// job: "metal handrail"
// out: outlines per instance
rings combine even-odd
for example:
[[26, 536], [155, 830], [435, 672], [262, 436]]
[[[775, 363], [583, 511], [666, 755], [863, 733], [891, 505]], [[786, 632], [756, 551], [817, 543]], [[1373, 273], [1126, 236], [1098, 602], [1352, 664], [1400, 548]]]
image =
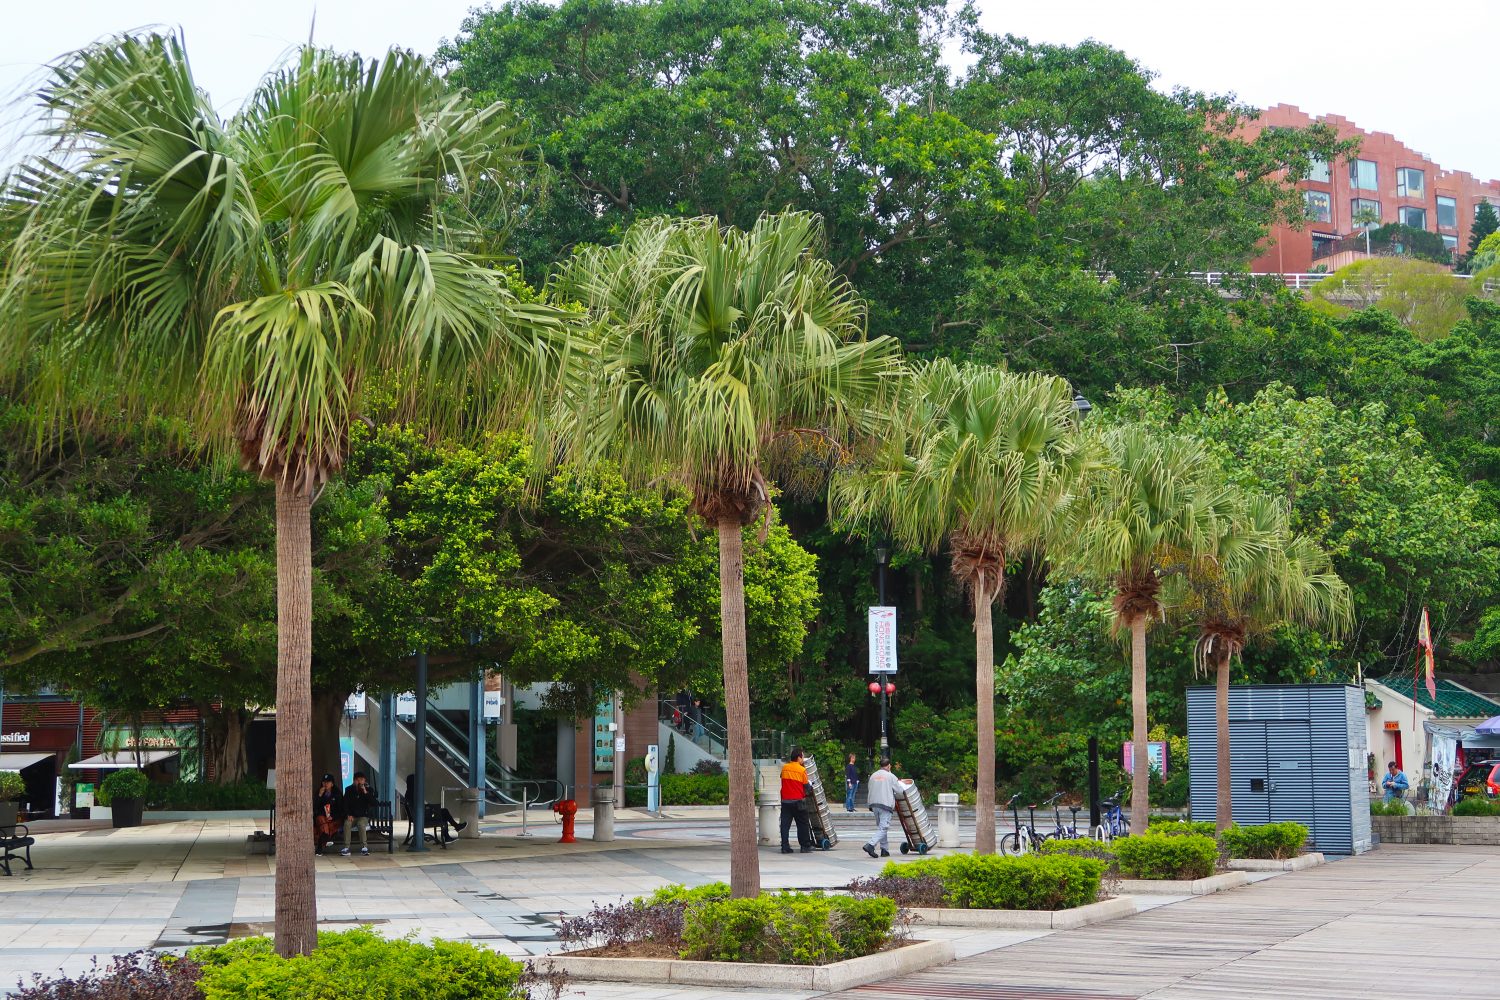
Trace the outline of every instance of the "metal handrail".
[[[566, 789], [560, 780], [553, 778], [521, 778], [499, 761], [487, 745], [486, 750], [487, 768], [485, 794], [486, 802], [510, 805], [523, 805], [523, 810], [532, 806], [548, 806], [565, 797]], [[467, 735], [454, 723], [441, 714], [429, 700], [428, 725], [428, 738], [435, 742], [456, 760], [463, 773], [467, 774], [468, 748], [457, 744], [455, 738], [467, 743]], [[522, 793], [519, 799], [507, 794], [506, 787], [520, 786]], [[398, 725], [405, 727], [409, 735], [415, 737], [415, 725], [398, 720]], [[543, 789], [555, 786], [557, 794], [550, 798], [543, 797]], [[500, 774], [499, 778], [491, 777], [487, 770], [492, 767]], [[526, 795], [527, 789], [535, 789], [535, 795]], [[468, 775], [468, 780], [473, 781], [473, 775]]]

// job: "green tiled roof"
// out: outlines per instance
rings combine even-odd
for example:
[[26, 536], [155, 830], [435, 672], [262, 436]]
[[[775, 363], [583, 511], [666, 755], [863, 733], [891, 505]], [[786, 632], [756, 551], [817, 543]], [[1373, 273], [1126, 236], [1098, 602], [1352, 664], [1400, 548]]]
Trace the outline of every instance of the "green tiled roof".
[[[1438, 678], [1435, 682], [1437, 696], [1435, 700], [1428, 693], [1425, 681], [1419, 680], [1417, 684], [1417, 701], [1425, 708], [1434, 709], [1436, 717], [1477, 717], [1483, 719], [1500, 714], [1500, 702], [1470, 691], [1450, 681]], [[1404, 678], [1390, 677], [1382, 679], [1381, 683], [1403, 694], [1408, 694], [1410, 690], [1410, 675]]]

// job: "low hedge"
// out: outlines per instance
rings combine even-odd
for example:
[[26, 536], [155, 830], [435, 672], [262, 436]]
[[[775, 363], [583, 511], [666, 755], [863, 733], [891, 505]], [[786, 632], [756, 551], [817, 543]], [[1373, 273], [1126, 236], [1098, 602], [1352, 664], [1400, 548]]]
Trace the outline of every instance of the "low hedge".
[[1171, 836], [1194, 835], [1213, 837], [1217, 836], [1216, 823], [1208, 821], [1193, 821], [1168, 817], [1151, 817], [1145, 832], [1149, 834], [1159, 834]]
[[883, 897], [826, 896], [823, 892], [785, 892], [745, 899], [719, 899], [687, 906], [684, 916], [680, 957], [692, 960], [819, 965], [879, 952], [891, 938], [897, 909], [894, 901]]
[[1387, 816], [1385, 815], [1397, 816], [1408, 815], [1408, 809], [1403, 801], [1397, 800], [1387, 802], [1382, 800], [1370, 800], [1370, 811], [1371, 815]]
[[954, 854], [939, 858], [926, 858], [903, 864], [888, 863], [881, 875], [906, 878], [935, 877], [941, 881], [947, 906], [951, 908], [1017, 910], [1062, 910], [1086, 905], [1098, 899], [1101, 880], [1108, 866], [1105, 860], [1059, 854], [1006, 857], [991, 855]]
[[205, 782], [178, 782], [151, 785], [145, 793], [146, 807], [153, 810], [176, 811], [269, 809], [274, 803], [274, 791], [263, 784], [254, 782], [216, 784]]
[[145, 798], [150, 787], [150, 783], [145, 774], [139, 770], [129, 769], [120, 769], [112, 772], [100, 783], [96, 798], [101, 806], [109, 806], [115, 798], [128, 799]]
[[1455, 804], [1451, 812], [1453, 816], [1500, 816], [1500, 801], [1489, 800], [1477, 797], [1465, 797]]
[[1308, 838], [1309, 830], [1306, 825], [1294, 822], [1278, 822], [1248, 827], [1232, 825], [1220, 834], [1220, 841], [1231, 858], [1283, 860], [1297, 856]]
[[661, 776], [661, 801], [663, 805], [722, 805], [728, 803], [729, 791], [728, 774], [691, 774], [669, 774]]
[[1062, 855], [1089, 858], [1103, 861], [1112, 869], [1116, 862], [1116, 854], [1110, 845], [1091, 838], [1075, 838], [1073, 839], [1048, 839], [1037, 845], [1038, 852], [1043, 855]]
[[103, 1000], [128, 997], [134, 1000], [359, 1000], [369, 997], [409, 1000], [524, 1000], [531, 977], [520, 964], [490, 949], [465, 942], [435, 941], [428, 945], [405, 939], [384, 939], [367, 928], [318, 934], [318, 946], [310, 956], [283, 959], [276, 954], [272, 940], [265, 937], [239, 939], [223, 945], [191, 948], [183, 959], [146, 951], [119, 956], [78, 976], [46, 980], [38, 976], [14, 995], [21, 1000]]
[[1121, 876], [1125, 878], [1160, 880], [1193, 880], [1207, 877], [1214, 872], [1219, 856], [1218, 844], [1213, 838], [1196, 834], [1174, 836], [1149, 832], [1115, 839], [1112, 843]]

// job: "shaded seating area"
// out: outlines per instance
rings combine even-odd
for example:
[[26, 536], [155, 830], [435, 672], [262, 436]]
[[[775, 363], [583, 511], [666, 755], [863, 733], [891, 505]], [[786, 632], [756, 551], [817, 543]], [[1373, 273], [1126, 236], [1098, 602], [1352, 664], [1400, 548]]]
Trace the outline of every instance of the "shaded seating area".
[[[379, 843], [380, 837], [384, 839], [388, 853], [394, 853], [394, 820], [390, 803], [381, 801], [374, 804], [371, 808], [371, 814], [369, 818], [369, 837], [372, 842]], [[277, 816], [274, 804], [270, 809], [269, 826], [270, 854], [275, 854]]]

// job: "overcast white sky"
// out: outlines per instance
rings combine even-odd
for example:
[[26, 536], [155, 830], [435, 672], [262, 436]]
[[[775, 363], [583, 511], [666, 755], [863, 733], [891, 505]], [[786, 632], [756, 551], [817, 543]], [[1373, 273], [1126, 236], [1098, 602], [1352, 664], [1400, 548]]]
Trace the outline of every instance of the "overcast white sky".
[[[1464, 169], [1486, 178], [1500, 178], [1500, 134], [1493, 115], [1500, 48], [1500, 2], [1475, 0], [1462, 4], [1362, 0], [1355, 4], [1273, 4], [1111, 0], [1068, 0], [1046, 3], [978, 0], [987, 28], [1068, 44], [1091, 36], [1121, 49], [1160, 74], [1161, 83], [1236, 94], [1244, 101], [1263, 106], [1286, 101], [1315, 114], [1339, 112], [1370, 131], [1388, 131], [1449, 169]], [[221, 108], [231, 109], [252, 89], [262, 71], [307, 37], [316, 8], [316, 41], [373, 56], [396, 43], [425, 53], [456, 32], [472, 0], [55, 0], [7, 0], [5, 35], [0, 40], [0, 99], [15, 100], [47, 60], [101, 36], [149, 24], [184, 28], [197, 78]], [[0, 129], [0, 142], [13, 140], [12, 128]], [[3, 116], [14, 127], [14, 105]]]

